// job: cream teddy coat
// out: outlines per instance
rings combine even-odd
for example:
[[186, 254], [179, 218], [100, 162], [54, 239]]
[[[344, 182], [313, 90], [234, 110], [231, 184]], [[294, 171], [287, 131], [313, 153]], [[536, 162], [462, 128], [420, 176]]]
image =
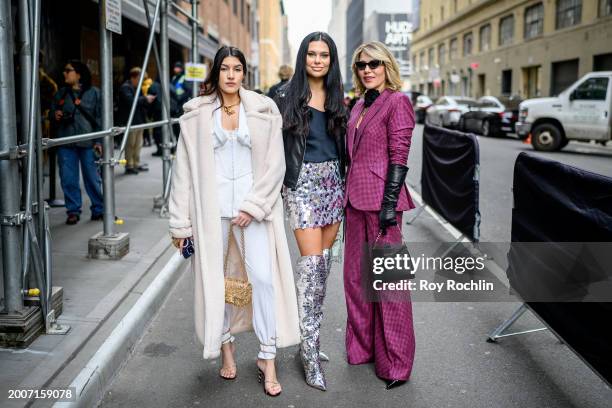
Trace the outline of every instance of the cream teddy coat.
[[[203, 355], [205, 359], [218, 357], [220, 353], [225, 304], [224, 297], [223, 237], [215, 174], [213, 122], [215, 96], [201, 96], [186, 103], [180, 121], [181, 134], [178, 143], [171, 181], [172, 185], [169, 201], [169, 223], [171, 236], [179, 238], [194, 236], [195, 254], [190, 258], [194, 285], [194, 313], [196, 334], [203, 347]], [[270, 256], [272, 263], [275, 300], [277, 347], [286, 347], [300, 343], [298, 314], [292, 267], [286, 236], [282, 201], [280, 193], [285, 171], [285, 161], [282, 134], [282, 119], [274, 102], [266, 96], [241, 88], [239, 92], [246, 114], [251, 141], [253, 187], [244, 200], [240, 208], [267, 226]], [[252, 307], [248, 306], [244, 308], [233, 308], [230, 325], [232, 334], [252, 329]], [[245, 276], [237, 249], [233, 241], [229, 253], [229, 276]]]

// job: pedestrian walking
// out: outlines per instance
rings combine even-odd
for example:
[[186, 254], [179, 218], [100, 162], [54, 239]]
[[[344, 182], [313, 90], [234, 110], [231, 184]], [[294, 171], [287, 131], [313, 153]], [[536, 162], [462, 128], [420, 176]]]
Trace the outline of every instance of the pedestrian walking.
[[276, 102], [281, 108], [283, 119], [283, 137], [287, 170], [282, 191], [290, 226], [294, 233], [301, 255], [296, 265], [298, 304], [302, 342], [301, 355], [307, 384], [321, 390], [326, 390], [326, 381], [320, 360], [319, 333], [323, 316], [322, 307], [326, 292], [326, 283], [331, 269], [331, 249], [343, 218], [343, 203], [344, 195], [346, 110], [343, 101], [343, 87], [336, 47], [331, 37], [325, 33], [315, 31], [303, 39], [297, 55], [295, 76], [277, 94]]
[[364, 98], [359, 100], [352, 110], [348, 125], [347, 146], [350, 164], [347, 171], [345, 204], [346, 210], [345, 229], [344, 285], [347, 309], [346, 349], [349, 364], [361, 364], [374, 362], [377, 376], [387, 382], [387, 389], [403, 384], [409, 377], [412, 369], [415, 347], [411, 305], [409, 293], [402, 294], [405, 298], [392, 301], [369, 302], [362, 293], [361, 265], [364, 243], [372, 244], [381, 233], [380, 243], [400, 244], [402, 240], [401, 228], [402, 212], [415, 208], [404, 182], [408, 169], [406, 165], [413, 129], [415, 125], [413, 109], [407, 96], [400, 91], [401, 85], [398, 63], [388, 49], [381, 42], [371, 42], [359, 46], [354, 53], [352, 65], [353, 81]]
[[[282, 391], [276, 375], [275, 360], [277, 347], [286, 347], [299, 343], [299, 329], [292, 267], [284, 225], [282, 201], [280, 191], [285, 171], [281, 125], [282, 119], [274, 102], [270, 98], [242, 88], [242, 83], [247, 74], [246, 60], [242, 52], [234, 47], [223, 46], [216, 53], [210, 75], [203, 85], [201, 96], [185, 103], [185, 114], [180, 117], [181, 136], [178, 142], [169, 205], [171, 234], [177, 247], [182, 251], [191, 236], [195, 248], [192, 264], [195, 293], [195, 330], [202, 345], [204, 358], [222, 357], [221, 377], [230, 380], [237, 378], [237, 369], [234, 357], [234, 334], [253, 328], [260, 344], [257, 362], [258, 373], [266, 394], [277, 397]], [[230, 292], [223, 283], [232, 277], [252, 284], [252, 301], [244, 307], [238, 307], [227, 298]]]
[[[129, 79], [124, 82], [119, 89], [119, 123], [126, 126], [133, 102], [136, 96], [136, 92], [141, 71], [140, 67], [133, 67], [129, 72]], [[128, 138], [125, 150], [126, 166], [126, 174], [136, 175], [140, 171], [148, 171], [148, 167], [140, 164], [140, 152], [143, 145], [143, 129], [131, 129]], [[156, 95], [144, 95], [141, 93], [137, 100], [136, 108], [132, 122], [132, 125], [136, 125], [146, 123], [147, 110], [149, 105], [156, 99]]]
[[[173, 75], [170, 82], [170, 95], [173, 106], [172, 117], [178, 117], [184, 113], [183, 106], [192, 96], [192, 83], [186, 80], [183, 63], [179, 61], [174, 63], [173, 71]], [[178, 124], [174, 124], [173, 127], [174, 134], [177, 139], [180, 135], [180, 128]]]
[[[154, 82], [152, 78], [149, 78], [147, 73], [145, 71], [143, 82], [141, 88], [142, 94], [145, 96], [149, 95], [150, 88], [151, 88]], [[151, 135], [152, 129], [144, 129], [143, 136], [143, 147], [147, 147], [151, 146]], [[152, 103], [147, 106], [147, 110], [146, 115], [148, 121], [150, 120]]]
[[[155, 95], [156, 99], [148, 106], [148, 113], [150, 120], [154, 122], [162, 120], [162, 111], [163, 107], [162, 102], [162, 89], [159, 78], [151, 84], [148, 90], [148, 95]], [[156, 151], [152, 153], [152, 156], [160, 157], [163, 155], [162, 142], [162, 127], [159, 126], [152, 129], [153, 133], [153, 140], [156, 147]]]
[[[49, 118], [54, 128], [55, 137], [59, 138], [94, 132], [100, 130], [101, 116], [101, 101], [100, 90], [92, 85], [90, 71], [85, 64], [77, 60], [72, 60], [66, 63], [63, 73], [65, 85], [56, 92], [49, 111]], [[67, 145], [59, 146], [57, 150], [61, 185], [63, 191], [67, 215], [66, 224], [73, 225], [79, 222], [81, 213], [82, 201], [80, 183], [80, 169], [82, 172], [85, 189], [90, 199], [91, 220], [103, 220], [103, 201], [101, 179], [96, 159], [101, 156], [102, 148], [101, 139], [75, 142]]]
[[188, 81], [186, 79], [183, 63], [178, 61], [174, 64], [173, 71], [173, 75], [171, 79], [171, 84], [174, 90], [174, 96], [176, 100], [178, 107], [178, 111], [179, 115], [183, 113], [183, 106], [192, 96], [192, 89], [193, 85]]

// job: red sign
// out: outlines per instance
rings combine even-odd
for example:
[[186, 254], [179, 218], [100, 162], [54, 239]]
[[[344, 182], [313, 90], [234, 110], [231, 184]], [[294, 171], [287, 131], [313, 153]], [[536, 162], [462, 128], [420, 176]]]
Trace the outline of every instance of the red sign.
[[475, 62], [474, 62], [470, 64], [470, 67], [475, 70], [476, 69], [480, 68], [479, 67], [479, 63]]

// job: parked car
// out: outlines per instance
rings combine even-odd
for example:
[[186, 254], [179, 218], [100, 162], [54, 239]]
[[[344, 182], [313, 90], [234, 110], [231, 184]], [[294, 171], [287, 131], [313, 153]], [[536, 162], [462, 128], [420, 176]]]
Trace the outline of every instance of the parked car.
[[439, 126], [454, 128], [458, 126], [461, 116], [469, 110], [469, 106], [477, 104], [477, 101], [473, 98], [457, 96], [442, 96], [432, 105], [426, 110], [426, 123]]
[[420, 95], [416, 98], [416, 102], [414, 105], [415, 118], [417, 123], [422, 124], [425, 122], [426, 110], [434, 103], [429, 96], [425, 95]]
[[531, 142], [535, 150], [548, 151], [554, 151], [562, 149], [570, 140], [589, 141], [596, 141], [603, 144], [611, 140], [612, 134], [611, 128], [612, 94], [612, 71], [590, 72], [581, 78], [564, 91], [560, 93], [558, 97], [529, 99], [522, 102], [519, 107], [519, 120], [516, 125], [517, 133], [524, 138], [531, 134]]
[[518, 97], [502, 97], [498, 98], [491, 96], [484, 96], [479, 99], [477, 104], [470, 106], [470, 110], [462, 115], [458, 127], [460, 130], [477, 133], [486, 136], [492, 136], [503, 135], [515, 132], [515, 125], [518, 119], [518, 109], [519, 105], [522, 100]]

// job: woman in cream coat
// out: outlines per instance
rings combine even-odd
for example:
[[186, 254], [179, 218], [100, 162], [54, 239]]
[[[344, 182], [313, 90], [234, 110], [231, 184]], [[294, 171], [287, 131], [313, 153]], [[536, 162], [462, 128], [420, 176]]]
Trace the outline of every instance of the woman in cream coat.
[[[195, 332], [203, 345], [203, 358], [215, 358], [222, 353], [223, 365], [219, 375], [226, 379], [235, 379], [237, 372], [233, 357], [233, 334], [254, 329], [261, 345], [257, 364], [266, 394], [276, 396], [281, 392], [276, 376], [274, 361], [276, 349], [300, 343], [297, 307], [292, 268], [284, 225], [282, 200], [280, 192], [285, 172], [285, 163], [281, 128], [282, 120], [272, 99], [240, 87], [248, 66], [241, 51], [233, 47], [221, 47], [217, 53], [209, 77], [203, 86], [201, 96], [184, 104], [185, 113], [180, 119], [181, 136], [178, 143], [169, 205], [170, 215], [170, 232], [177, 247], [181, 249], [185, 238], [193, 237], [195, 252], [192, 259], [194, 286]], [[253, 304], [243, 308], [226, 305], [224, 299], [224, 255], [228, 248], [229, 275], [247, 278], [253, 286]], [[239, 228], [244, 228], [246, 277], [240, 261]], [[231, 224], [234, 228], [235, 245], [225, 249]]]

